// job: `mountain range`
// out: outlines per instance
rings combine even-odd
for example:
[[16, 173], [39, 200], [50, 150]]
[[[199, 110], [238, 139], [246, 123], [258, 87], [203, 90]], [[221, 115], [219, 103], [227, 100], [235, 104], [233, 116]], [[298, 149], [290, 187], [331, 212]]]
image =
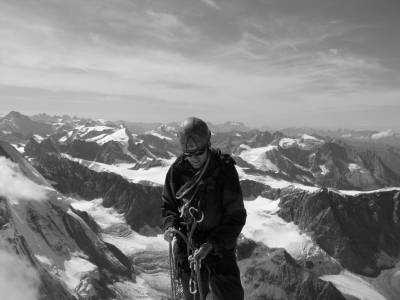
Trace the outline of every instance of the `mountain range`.
[[[0, 257], [7, 257], [11, 263], [0, 259], [0, 281], [9, 282], [6, 293], [17, 295], [13, 299], [169, 299], [168, 244], [162, 240], [162, 224], [159, 209], [165, 174], [180, 152], [175, 140], [178, 123], [162, 124], [146, 124], [85, 119], [67, 116], [53, 117], [44, 114], [28, 117], [14, 111], [0, 120]], [[379, 143], [385, 134], [369, 133], [370, 138], [357, 138], [368, 134], [338, 130], [343, 136], [329, 136], [323, 133], [251, 130], [241, 123], [229, 122], [225, 126], [209, 124], [212, 132], [212, 146], [230, 154], [236, 162], [248, 216], [246, 224], [238, 241], [238, 262], [247, 299], [312, 299], [329, 300], [342, 299], [393, 300], [400, 299], [400, 204], [400, 176], [397, 168], [400, 164], [400, 150], [396, 145], [396, 134], [389, 135], [393, 144]], [[20, 266], [14, 280], [4, 275], [14, 266]], [[30, 284], [27, 289], [17, 289], [20, 278], [25, 278]], [[342, 137], [351, 134], [354, 139]]]

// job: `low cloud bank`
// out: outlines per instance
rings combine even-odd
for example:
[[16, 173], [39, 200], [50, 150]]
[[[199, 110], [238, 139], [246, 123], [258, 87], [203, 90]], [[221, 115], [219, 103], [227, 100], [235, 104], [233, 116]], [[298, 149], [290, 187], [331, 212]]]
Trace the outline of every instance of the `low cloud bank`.
[[39, 275], [35, 269], [27, 262], [18, 257], [17, 255], [6, 252], [0, 248], [0, 293], [8, 300], [38, 300], [38, 295], [40, 282]]
[[36, 200], [38, 201], [46, 199], [46, 189], [43, 187], [29, 180], [21, 171], [18, 165], [9, 160], [4, 157], [0, 157], [0, 196], [4, 196], [8, 198], [12, 203], [18, 203], [18, 201], [22, 199], [31, 200]]
[[392, 136], [393, 134], [392, 130], [388, 129], [390, 130], [385, 131], [375, 134], [372, 135], [372, 139], [376, 139]]

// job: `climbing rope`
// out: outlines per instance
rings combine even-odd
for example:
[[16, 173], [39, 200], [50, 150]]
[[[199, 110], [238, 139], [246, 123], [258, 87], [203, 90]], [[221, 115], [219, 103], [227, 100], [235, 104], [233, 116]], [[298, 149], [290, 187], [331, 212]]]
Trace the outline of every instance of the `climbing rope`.
[[175, 300], [176, 298], [177, 292], [176, 288], [175, 275], [176, 273], [174, 260], [172, 250], [172, 242], [169, 242], [169, 262], [170, 270], [171, 286], [172, 296], [172, 300]]
[[[203, 300], [202, 288], [201, 283], [201, 272], [200, 274], [201, 262], [197, 259], [189, 259], [192, 272], [189, 284], [191, 294], [194, 294], [194, 299], [196, 299], [196, 294], [198, 290], [200, 295], [200, 299]], [[176, 283], [174, 282], [175, 272], [175, 264], [173, 263], [172, 242], [169, 242], [169, 255], [170, 271], [171, 281], [172, 299], [175, 300], [176, 298]], [[171, 228], [170, 231], [175, 233], [179, 235], [186, 243], [192, 252], [195, 252], [196, 248], [194, 244], [181, 232], [177, 229]]]

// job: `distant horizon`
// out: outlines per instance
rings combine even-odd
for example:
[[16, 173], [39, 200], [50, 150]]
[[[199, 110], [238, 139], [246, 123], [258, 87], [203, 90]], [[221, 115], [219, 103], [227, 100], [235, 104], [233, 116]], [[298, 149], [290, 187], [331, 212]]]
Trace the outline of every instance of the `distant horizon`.
[[[400, 127], [396, 128], [397, 127], [377, 126], [373, 128], [367, 126], [367, 124], [341, 125], [334, 127], [312, 126], [303, 124], [288, 126], [279, 127], [268, 124], [262, 126], [256, 127], [250, 125], [240, 120], [223, 120], [215, 122], [205, 119], [202, 120], [212, 123], [214, 125], [220, 125], [224, 124], [228, 122], [239, 122], [243, 123], [247, 127], [254, 129], [259, 129], [263, 127], [269, 127], [277, 130], [281, 130], [291, 128], [310, 128], [318, 130], [327, 130], [336, 131], [341, 128], [345, 128], [350, 130], [359, 131], [365, 131], [363, 130], [372, 131], [385, 132], [389, 130], [395, 133], [400, 133]], [[6, 116], [8, 114], [12, 111], [16, 111], [20, 113], [29, 117], [43, 113], [45, 113], [53, 117], [54, 115], [59, 116], [67, 115], [72, 118], [76, 115], [79, 118], [89, 118], [95, 120], [100, 119], [104, 119], [111, 122], [122, 121], [136, 123], [154, 123], [167, 124], [175, 122], [180, 122], [184, 120], [173, 120], [164, 122], [160, 121], [143, 121], [123, 119], [109, 119], [92, 115], [82, 115], [78, 113], [50, 113], [45, 111], [37, 112], [28, 112], [13, 110], [6, 112], [0, 110], [0, 116], [2, 115]]]

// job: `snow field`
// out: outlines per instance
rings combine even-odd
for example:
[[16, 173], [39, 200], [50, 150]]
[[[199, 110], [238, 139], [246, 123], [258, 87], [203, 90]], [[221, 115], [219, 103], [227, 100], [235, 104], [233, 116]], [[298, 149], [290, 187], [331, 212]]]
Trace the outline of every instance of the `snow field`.
[[72, 257], [64, 262], [64, 266], [65, 272], [58, 272], [58, 274], [61, 278], [67, 285], [67, 286], [70, 291], [74, 291], [76, 286], [77, 286], [84, 275], [89, 272], [93, 272], [97, 270], [97, 266], [91, 263], [87, 260], [77, 256], [70, 256]]
[[150, 131], [149, 131], [144, 134], [149, 134], [157, 137], [163, 139], [171, 140], [171, 141], [173, 140], [169, 137], [163, 135], [159, 133], [154, 130]]
[[[124, 220], [123, 215], [119, 213], [113, 208], [106, 208], [102, 205], [103, 199], [96, 199], [91, 201], [79, 200], [72, 198], [67, 198], [66, 202], [76, 209], [88, 212], [93, 219], [97, 222], [102, 229], [102, 240], [114, 245], [120, 249], [127, 257], [131, 258], [135, 256], [137, 252], [145, 251], [148, 253], [164, 252], [168, 256], [168, 243], [164, 241], [162, 233], [155, 237], [148, 237], [140, 235], [129, 227]], [[160, 295], [164, 295], [169, 288], [169, 275], [165, 272], [161, 271], [153, 274], [142, 273], [136, 277], [136, 282], [125, 281], [116, 284], [116, 292], [121, 299], [145, 299], [150, 300], [157, 299], [161, 299]]]
[[122, 145], [127, 146], [128, 146], [128, 142], [129, 138], [126, 132], [125, 128], [124, 128], [116, 130], [113, 134], [105, 135], [105, 136], [101, 138], [96, 141], [99, 145], [103, 145], [103, 144], [108, 142], [109, 141], [116, 141], [121, 143]]
[[26, 144], [11, 144], [14, 148], [22, 154], [23, 154], [25, 150], [24, 151], [25, 145]]
[[272, 177], [268, 175], [259, 175], [245, 174], [244, 169], [236, 165], [236, 169], [238, 173], [240, 181], [241, 180], [246, 180], [246, 179], [261, 183], [267, 185], [268, 185], [273, 188], [283, 188], [287, 187], [292, 186], [296, 188], [300, 188], [304, 190], [311, 191], [315, 191], [319, 189], [318, 187], [306, 186], [302, 185], [302, 184], [286, 181], [282, 179], [277, 179]]
[[[310, 238], [300, 231], [297, 226], [292, 223], [288, 223], [276, 215], [279, 209], [278, 205], [280, 200], [270, 200], [262, 197], [258, 197], [252, 201], [245, 201], [245, 207], [247, 211], [247, 217], [246, 224], [242, 231], [245, 237], [261, 242], [270, 247], [280, 247], [285, 249], [290, 255], [296, 259], [303, 260], [307, 259], [323, 261], [324, 269], [328, 271], [335, 271], [340, 270], [340, 266], [335, 260], [331, 258], [320, 248], [312, 242]], [[346, 270], [341, 271], [340, 275], [324, 275], [319, 278], [323, 280], [332, 282], [342, 293], [356, 297], [362, 300], [395, 300], [395, 298], [386, 299], [383, 295], [378, 292], [380, 286], [384, 286], [391, 285], [391, 288], [400, 292], [400, 265], [398, 265], [397, 270], [392, 271], [390, 274], [382, 275], [383, 279], [371, 279], [371, 283], [361, 277]]]
[[346, 270], [343, 270], [340, 275], [326, 275], [319, 278], [323, 280], [332, 282], [335, 286], [337, 288], [344, 294], [354, 296], [361, 300], [387, 300], [383, 295], [376, 291], [376, 290], [371, 284], [364, 280], [360, 277]]
[[140, 235], [131, 229], [126, 223], [123, 217], [123, 214], [118, 213], [114, 208], [105, 208], [102, 204], [104, 199], [97, 199], [90, 201], [81, 200], [81, 201], [72, 198], [68, 198], [66, 201], [74, 208], [79, 210], [88, 212], [99, 225], [106, 233], [102, 233], [103, 240], [117, 246], [126, 256], [131, 256], [136, 252], [140, 250], [165, 251], [168, 249], [168, 243], [164, 242], [163, 235], [159, 235], [156, 237], [148, 237]]
[[325, 165], [321, 165], [319, 166], [321, 170], [321, 175], [324, 175], [328, 173], [329, 171], [326, 167]]
[[290, 148], [295, 146], [300, 148], [304, 150], [311, 150], [325, 143], [323, 140], [320, 140], [312, 136], [305, 134], [304, 134], [297, 138], [285, 138], [281, 139], [279, 143], [280, 147], [285, 148]]
[[266, 152], [271, 151], [277, 148], [276, 146], [271, 146], [256, 148], [252, 148], [246, 145], [243, 144], [239, 146], [244, 149], [246, 149], [245, 150], [241, 152], [239, 156], [244, 160], [249, 163], [253, 165], [258, 169], [263, 171], [270, 170], [279, 171], [279, 170], [276, 165], [269, 160], [266, 156]]
[[247, 217], [246, 224], [242, 231], [245, 236], [254, 240], [262, 242], [271, 248], [275, 247], [290, 248], [287, 246], [293, 244], [306, 242], [307, 237], [300, 234], [297, 226], [292, 223], [288, 223], [276, 215], [276, 213], [279, 209], [278, 205], [280, 201], [278, 200], [270, 200], [262, 197], [258, 197], [252, 201], [245, 201], [245, 206], [247, 213]]
[[135, 165], [135, 163], [131, 164], [125, 164], [111, 165], [79, 159], [74, 158], [66, 154], [60, 154], [66, 158], [78, 162], [92, 170], [99, 172], [112, 172], [120, 175], [134, 183], [140, 183], [145, 181], [152, 182], [158, 184], [163, 185], [165, 181], [165, 176], [173, 162], [175, 161], [176, 157], [172, 157], [171, 159], [159, 159], [165, 164], [161, 167], [154, 167], [147, 170], [140, 169], [138, 170], [131, 170]]

